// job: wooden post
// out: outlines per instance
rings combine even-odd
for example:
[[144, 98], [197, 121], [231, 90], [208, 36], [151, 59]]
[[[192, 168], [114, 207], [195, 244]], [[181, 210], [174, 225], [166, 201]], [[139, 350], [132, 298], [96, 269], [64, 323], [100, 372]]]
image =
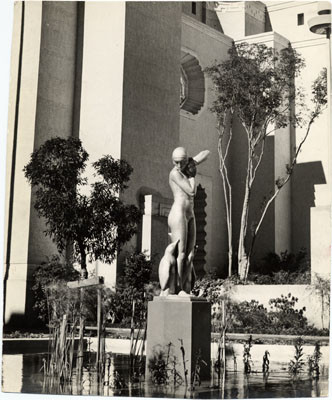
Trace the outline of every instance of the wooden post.
[[84, 292], [83, 293], [84, 288], [80, 288], [80, 310], [79, 331], [79, 340], [78, 345], [77, 366], [77, 379], [78, 383], [82, 381], [83, 367], [84, 344], [84, 318], [82, 314], [82, 308]]
[[100, 358], [101, 342], [101, 327], [102, 323], [101, 308], [101, 289], [99, 288], [97, 288], [97, 351], [96, 362], [96, 366], [97, 372], [99, 369]]
[[226, 325], [226, 317], [225, 312], [226, 314], [225, 305], [225, 300], [222, 300], [223, 318], [222, 316], [223, 322], [223, 329], [222, 346], [222, 351], [223, 367], [224, 372], [226, 369], [226, 358], [225, 343]]
[[97, 289], [97, 349], [96, 368], [98, 373], [98, 367], [100, 359], [100, 353], [101, 347], [100, 342], [101, 328], [102, 318], [101, 311], [102, 313], [101, 300], [101, 287], [104, 283], [104, 278], [96, 276], [95, 277], [76, 281], [68, 282], [67, 285], [70, 289], [80, 289], [80, 301], [81, 305], [79, 327], [79, 342], [78, 346], [77, 367], [77, 379], [79, 383], [82, 379], [83, 367], [84, 343], [84, 325], [85, 321], [82, 313], [82, 309], [84, 292], [84, 288], [89, 287], [96, 287]]
[[132, 309], [131, 322], [130, 341], [130, 361], [131, 369], [130, 373], [134, 372], [132, 371], [134, 363], [134, 356], [135, 358], [134, 349], [134, 336], [135, 326], [134, 322], [135, 308], [136, 303], [135, 299], [132, 299]]
[[65, 314], [64, 313], [60, 327], [59, 344], [57, 358], [57, 371], [59, 378], [63, 377], [65, 379], [67, 378], [65, 370], [66, 368], [66, 337], [67, 315]]

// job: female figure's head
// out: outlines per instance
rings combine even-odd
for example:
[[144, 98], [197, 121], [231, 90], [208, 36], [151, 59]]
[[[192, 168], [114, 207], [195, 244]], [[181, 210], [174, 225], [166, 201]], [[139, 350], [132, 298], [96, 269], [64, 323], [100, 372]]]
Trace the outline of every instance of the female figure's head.
[[180, 171], [183, 171], [186, 167], [188, 163], [188, 156], [186, 151], [184, 147], [178, 147], [173, 151], [172, 156], [173, 165]]

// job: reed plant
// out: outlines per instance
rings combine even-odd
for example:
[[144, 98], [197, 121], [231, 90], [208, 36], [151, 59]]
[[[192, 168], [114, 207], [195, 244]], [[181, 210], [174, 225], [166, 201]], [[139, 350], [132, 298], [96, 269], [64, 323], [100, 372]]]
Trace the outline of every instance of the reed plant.
[[303, 346], [304, 341], [300, 336], [296, 341], [294, 345], [295, 349], [294, 359], [290, 360], [288, 367], [289, 372], [293, 377], [297, 377], [304, 369], [305, 363], [304, 359]]

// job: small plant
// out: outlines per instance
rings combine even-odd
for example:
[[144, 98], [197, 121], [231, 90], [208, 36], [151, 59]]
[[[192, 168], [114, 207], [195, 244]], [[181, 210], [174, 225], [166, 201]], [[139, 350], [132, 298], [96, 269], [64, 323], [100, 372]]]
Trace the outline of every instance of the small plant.
[[299, 373], [303, 372], [305, 363], [304, 359], [303, 348], [303, 340], [300, 336], [296, 341], [294, 346], [295, 348], [295, 352], [294, 359], [290, 360], [288, 368], [289, 373], [293, 375], [294, 377], [298, 375]]
[[168, 356], [166, 359], [164, 351], [160, 350], [161, 351], [157, 352], [150, 358], [148, 367], [151, 375], [151, 379], [154, 384], [160, 385], [167, 384], [169, 380], [169, 373], [168, 361], [167, 363]]
[[186, 368], [185, 351], [183, 344], [183, 340], [181, 339], [179, 339], [181, 345], [180, 349], [182, 354], [182, 360], [183, 364], [184, 374], [185, 385], [188, 386], [188, 369]]
[[126, 388], [127, 385], [126, 384], [123, 377], [122, 377], [118, 371], [115, 371], [112, 384], [112, 387], [116, 389], [121, 389]]
[[309, 372], [314, 378], [318, 378], [320, 374], [320, 369], [319, 365], [322, 355], [321, 351], [320, 350], [320, 346], [319, 342], [316, 342], [313, 354], [310, 356], [308, 356], [308, 362]]
[[195, 364], [194, 370], [192, 373], [192, 381], [191, 379], [192, 385], [192, 390], [195, 390], [196, 383], [199, 387], [201, 383], [201, 366], [204, 365], [206, 366], [207, 364], [201, 357], [201, 350], [199, 349], [196, 359]]
[[[174, 386], [179, 382], [179, 378], [181, 378], [176, 369], [177, 361], [175, 356], [171, 362], [171, 350], [174, 345], [170, 342], [166, 347], [166, 349], [161, 349], [154, 351], [154, 355], [149, 360], [148, 368], [149, 368], [151, 379], [154, 384], [160, 385], [168, 383], [171, 375], [173, 375], [173, 380]], [[170, 368], [170, 364], [172, 365]]]
[[251, 367], [252, 361], [250, 351], [251, 351], [252, 343], [252, 337], [250, 334], [248, 341], [244, 343], [244, 350], [243, 354], [244, 370], [245, 374], [250, 374], [252, 369]]
[[233, 362], [234, 372], [237, 372], [237, 359], [235, 354], [233, 350]]
[[170, 373], [173, 379], [173, 385], [174, 387], [182, 384], [183, 383], [183, 379], [181, 375], [179, 373], [176, 368], [177, 364], [177, 359], [174, 355], [171, 362], [172, 367], [171, 368]]

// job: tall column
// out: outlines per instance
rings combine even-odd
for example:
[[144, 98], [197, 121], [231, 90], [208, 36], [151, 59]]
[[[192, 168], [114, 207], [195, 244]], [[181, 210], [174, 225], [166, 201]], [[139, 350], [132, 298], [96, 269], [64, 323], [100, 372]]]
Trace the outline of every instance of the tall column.
[[[84, 17], [84, 37], [82, 71], [82, 86], [80, 110], [79, 135], [84, 147], [89, 154], [89, 165], [103, 156], [108, 154], [116, 158], [121, 158], [122, 113], [123, 101], [123, 76], [124, 60], [126, 4], [121, 2], [86, 2]], [[111, 266], [98, 261], [98, 274], [104, 276], [105, 282], [110, 286], [114, 286], [116, 275], [116, 261]], [[86, 172], [90, 184], [95, 180], [92, 167], [88, 166]], [[95, 262], [88, 266], [90, 270], [96, 267]]]
[[28, 253], [31, 204], [31, 189], [22, 172], [24, 166], [28, 161], [33, 150], [36, 119], [36, 113], [41, 34], [42, 12], [42, 2], [15, 2], [11, 64], [11, 77], [9, 103], [7, 149], [6, 213], [5, 234], [4, 300], [5, 309], [4, 314], [5, 323], [13, 323], [15, 318], [24, 315], [26, 307], [26, 296], [28, 265]]
[[4, 284], [5, 300], [5, 323], [14, 323], [15, 319], [22, 327], [22, 323], [32, 323], [31, 313], [23, 322], [22, 320], [31, 310], [33, 295], [29, 293], [32, 275], [35, 267], [57, 252], [57, 248], [49, 237], [44, 235], [45, 223], [37, 214], [33, 207], [34, 199], [33, 191], [24, 176], [23, 168], [29, 162], [31, 153], [47, 140], [56, 136], [67, 138], [73, 134], [73, 113], [75, 94], [75, 76], [77, 72], [77, 58], [76, 51], [77, 45], [78, 5], [74, 2], [16, 2], [15, 10], [11, 70], [7, 159], [6, 240], [6, 252]]

